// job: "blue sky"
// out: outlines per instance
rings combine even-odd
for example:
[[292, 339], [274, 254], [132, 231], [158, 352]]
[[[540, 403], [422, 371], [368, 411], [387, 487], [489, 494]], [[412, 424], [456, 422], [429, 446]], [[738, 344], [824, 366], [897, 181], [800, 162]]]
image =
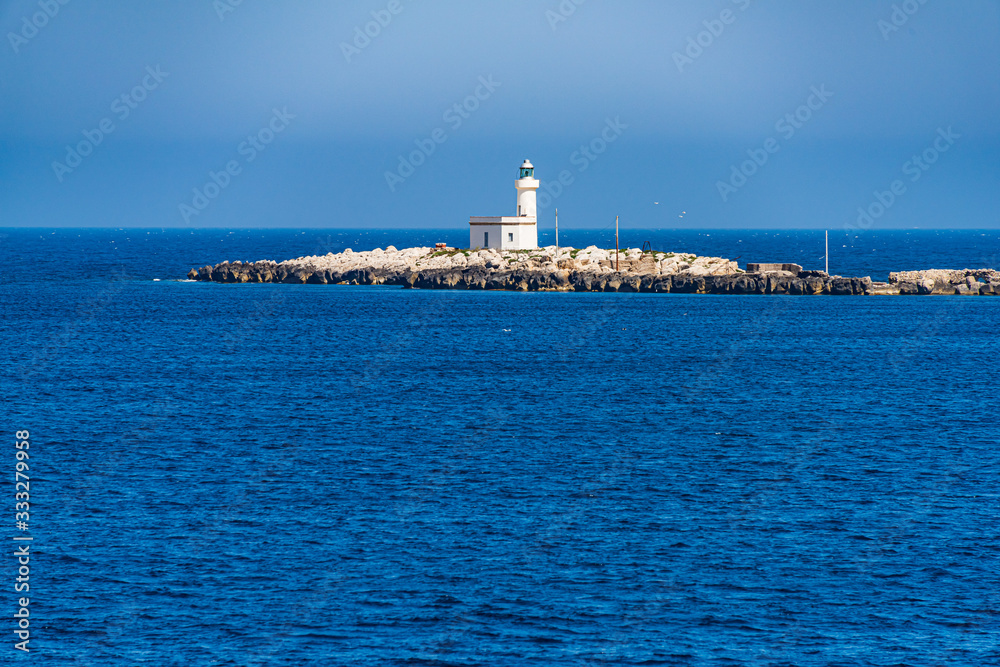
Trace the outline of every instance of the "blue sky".
[[814, 1], [766, 3], [761, 0], [491, 2], [380, 0], [349, 3], [186, 0], [125, 3], [95, 0], [0, 1], [0, 226], [277, 227], [464, 227], [469, 215], [507, 215], [515, 209], [514, 175], [523, 158], [531, 158], [551, 195], [542, 198], [541, 225], [550, 226], [557, 206], [561, 225], [604, 228], [618, 214], [632, 227], [749, 228], [1000, 228], [1000, 4], [999, 0]]

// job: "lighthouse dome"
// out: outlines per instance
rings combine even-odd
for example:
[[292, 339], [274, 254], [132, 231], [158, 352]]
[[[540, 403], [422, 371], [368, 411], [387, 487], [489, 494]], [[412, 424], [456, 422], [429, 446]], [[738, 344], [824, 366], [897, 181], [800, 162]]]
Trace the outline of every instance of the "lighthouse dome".
[[521, 179], [529, 179], [533, 178], [533, 172], [534, 168], [529, 159], [525, 159], [519, 170], [519, 175]]

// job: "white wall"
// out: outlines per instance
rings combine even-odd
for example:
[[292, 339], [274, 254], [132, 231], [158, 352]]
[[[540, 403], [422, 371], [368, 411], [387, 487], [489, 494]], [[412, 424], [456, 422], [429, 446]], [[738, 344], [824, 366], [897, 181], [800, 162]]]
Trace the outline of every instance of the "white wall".
[[[524, 249], [532, 249], [537, 248], [537, 225], [508, 225], [503, 227], [502, 233], [503, 249], [517, 250]], [[513, 241], [509, 240], [512, 233]]]
[[531, 217], [536, 217], [537, 213], [536, 202], [536, 192], [541, 183], [537, 179], [519, 179], [515, 184], [517, 191], [517, 207], [515, 215]]
[[[504, 237], [501, 225], [470, 225], [470, 248], [488, 248], [501, 249]], [[488, 232], [488, 243], [485, 236]]]

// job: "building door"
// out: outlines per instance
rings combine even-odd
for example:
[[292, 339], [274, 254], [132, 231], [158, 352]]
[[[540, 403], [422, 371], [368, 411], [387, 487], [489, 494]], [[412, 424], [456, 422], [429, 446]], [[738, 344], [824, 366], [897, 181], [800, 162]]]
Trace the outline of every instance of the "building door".
[[484, 232], [484, 248], [489, 248], [489, 234], [488, 232]]

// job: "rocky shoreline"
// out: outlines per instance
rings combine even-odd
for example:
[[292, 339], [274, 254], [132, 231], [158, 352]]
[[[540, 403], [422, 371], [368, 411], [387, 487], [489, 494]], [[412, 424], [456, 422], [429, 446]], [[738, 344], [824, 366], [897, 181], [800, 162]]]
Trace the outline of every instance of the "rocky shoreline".
[[628, 249], [617, 253], [592, 246], [584, 249], [548, 247], [530, 251], [462, 250], [451, 248], [412, 248], [401, 250], [392, 247], [356, 253], [349, 249], [341, 253], [299, 258], [284, 261], [228, 262], [189, 271], [187, 278], [204, 282], [366, 285], [389, 285], [421, 289], [672, 293], [701, 294], [878, 295], [1000, 295], [1000, 272], [988, 269], [910, 271], [890, 273], [888, 283], [874, 282], [869, 278], [830, 276], [821, 271], [808, 271], [795, 264], [748, 264], [746, 270], [740, 269], [735, 261], [717, 257], [699, 257], [690, 253], [656, 252]]

